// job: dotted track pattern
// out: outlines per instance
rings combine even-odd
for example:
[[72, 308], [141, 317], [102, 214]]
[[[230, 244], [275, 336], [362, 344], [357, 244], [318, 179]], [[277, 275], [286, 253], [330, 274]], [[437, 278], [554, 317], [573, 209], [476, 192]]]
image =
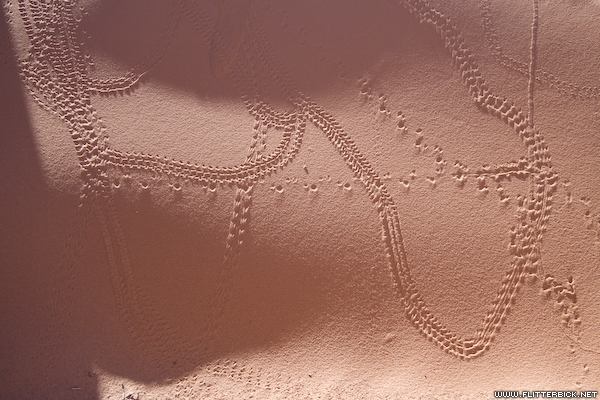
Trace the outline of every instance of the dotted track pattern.
[[[481, 0], [480, 5], [482, 24], [485, 35], [492, 54], [500, 64], [525, 76], [529, 76], [529, 64], [519, 60], [507, 54], [502, 47], [494, 25], [491, 9], [491, 0]], [[567, 81], [561, 79], [553, 74], [542, 69], [537, 69], [535, 79], [537, 82], [546, 84], [564, 94], [568, 94], [574, 97], [584, 99], [598, 99], [600, 96], [600, 87], [594, 86], [585, 86]]]
[[[486, 167], [472, 174], [500, 181], [514, 176], [530, 180], [530, 192], [519, 200], [522, 217], [512, 233], [511, 253], [514, 257], [495, 300], [482, 325], [471, 338], [460, 338], [448, 328], [428, 309], [411, 276], [405, 253], [397, 208], [384, 182], [334, 117], [298, 90], [274, 56], [251, 7], [238, 43], [232, 49], [198, 2], [178, 1], [164, 40], [150, 57], [123, 77], [100, 82], [88, 78], [88, 62], [82, 50], [83, 44], [77, 26], [80, 11], [74, 1], [50, 2], [19, 0], [19, 11], [31, 44], [29, 56], [20, 62], [23, 79], [36, 101], [62, 118], [69, 127], [80, 162], [82, 183], [81, 205], [93, 209], [103, 234], [118, 304], [132, 335], [158, 367], [162, 365], [174, 343], [183, 343], [175, 329], [167, 324], [133, 276], [126, 243], [115, 208], [107, 172], [110, 167], [128, 170], [146, 170], [214, 185], [232, 183], [237, 187], [219, 287], [213, 306], [213, 314], [199, 344], [186, 344], [190, 350], [177, 356], [203, 359], [209, 350], [210, 340], [216, 333], [228, 294], [247, 224], [253, 184], [260, 178], [285, 168], [300, 150], [307, 121], [315, 125], [330, 140], [355, 176], [364, 186], [379, 215], [393, 284], [405, 308], [405, 315], [419, 331], [445, 351], [462, 359], [474, 358], [485, 352], [504, 321], [519, 288], [527, 276], [541, 272], [541, 242], [550, 215], [552, 195], [555, 191], [558, 178], [552, 167], [548, 148], [541, 133], [534, 126], [530, 118], [511, 101], [496, 95], [488, 88], [470, 51], [459, 31], [450, 19], [422, 0], [405, 0], [398, 3], [423, 24], [437, 32], [477, 107], [511, 127], [521, 139], [527, 154], [521, 161]], [[246, 163], [230, 167], [200, 165], [153, 155], [120, 151], [109, 146], [91, 102], [92, 93], [124, 91], [136, 84], [140, 76], [162, 57], [180, 14], [189, 20], [210, 48], [217, 65], [227, 66], [224, 71], [238, 89], [249, 113], [255, 117], [254, 136]], [[291, 111], [278, 112], [265, 102], [267, 77], [274, 79], [278, 90], [287, 98], [291, 106]], [[281, 131], [283, 137], [275, 150], [268, 154], [260, 152], [267, 128]]]
[[484, 111], [506, 123], [515, 130], [527, 149], [527, 157], [518, 163], [512, 162], [496, 166], [487, 166], [474, 174], [478, 177], [491, 177], [498, 181], [516, 175], [520, 177], [527, 176], [530, 181], [530, 191], [527, 196], [522, 198], [521, 206], [527, 210], [513, 234], [514, 242], [511, 252], [514, 258], [490, 311], [486, 315], [483, 326], [472, 339], [464, 340], [458, 339], [429, 314], [424, 306], [420, 309], [410, 309], [410, 318], [419, 329], [449, 352], [463, 358], [473, 358], [488, 349], [493, 338], [504, 321], [519, 288], [528, 275], [535, 275], [541, 270], [541, 242], [550, 215], [552, 194], [556, 191], [558, 177], [552, 168], [549, 152], [542, 135], [534, 126], [530, 118], [511, 101], [493, 94], [483, 78], [476, 63], [474, 54], [469, 50], [456, 26], [445, 16], [431, 7], [426, 1], [403, 1], [402, 5], [423, 24], [435, 29], [442, 40], [476, 105]]
[[[101, 79], [90, 77], [86, 75], [87, 83], [87, 87], [90, 93], [123, 93], [135, 87], [143, 76], [155, 65], [162, 59], [168, 49], [174, 33], [178, 25], [178, 20], [181, 15], [172, 9], [167, 25], [166, 33], [162, 36], [160, 41], [152, 53], [148, 55], [134, 66], [123, 76], [116, 78]], [[89, 67], [95, 67], [91, 56], [85, 55], [87, 63]]]

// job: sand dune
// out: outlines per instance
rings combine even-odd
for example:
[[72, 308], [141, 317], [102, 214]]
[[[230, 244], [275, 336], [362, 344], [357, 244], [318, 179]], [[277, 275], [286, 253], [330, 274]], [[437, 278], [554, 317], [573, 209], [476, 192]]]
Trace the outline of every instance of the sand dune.
[[494, 398], [494, 391], [552, 390], [593, 391], [600, 387], [600, 292], [600, 197], [599, 72], [600, 3], [592, 1], [365, 1], [317, 0], [289, 2], [263, 0], [42, 2], [5, 0], [0, 32], [0, 153], [1, 270], [0, 399], [107, 399], [287, 399]]

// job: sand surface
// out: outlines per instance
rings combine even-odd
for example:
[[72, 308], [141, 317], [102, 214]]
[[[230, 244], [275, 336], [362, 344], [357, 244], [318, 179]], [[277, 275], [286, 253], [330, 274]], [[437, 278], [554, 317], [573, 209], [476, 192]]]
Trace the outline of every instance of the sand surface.
[[599, 390], [600, 386], [600, 46], [600, 2], [595, 0], [349, 1], [340, 0], [72, 1], [3, 0], [0, 24], [0, 399], [492, 399], [496, 390]]

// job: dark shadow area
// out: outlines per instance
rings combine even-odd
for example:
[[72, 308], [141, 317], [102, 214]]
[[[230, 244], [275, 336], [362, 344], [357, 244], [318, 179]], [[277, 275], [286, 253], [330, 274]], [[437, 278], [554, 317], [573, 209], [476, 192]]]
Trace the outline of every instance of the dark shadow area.
[[[263, 245], [254, 243], [252, 221], [232, 280], [226, 287], [229, 300], [216, 310], [221, 319], [207, 355], [202, 357], [200, 349], [207, 344], [205, 335], [206, 329], [215, 313], [213, 301], [216, 295], [225, 253], [227, 230], [231, 217], [221, 209], [231, 210], [233, 205], [233, 192], [223, 188], [218, 195], [220, 207], [199, 212], [171, 212], [150, 198], [139, 201], [117, 197], [118, 213], [128, 245], [133, 272], [139, 286], [144, 289], [159, 315], [157, 320], [147, 312], [146, 316], [155, 327], [166, 326], [165, 330], [155, 329], [172, 337], [163, 350], [150, 336], [144, 336], [144, 327], [132, 325], [130, 320], [114, 311], [115, 318], [94, 324], [103, 325], [89, 331], [89, 336], [99, 343], [94, 364], [111, 373], [138, 381], [154, 382], [180, 378], [201, 366], [237, 353], [265, 348], [304, 329], [308, 321], [327, 312], [327, 299], [333, 278], [324, 276], [320, 266], [330, 264], [334, 261], [322, 255], [308, 268], [302, 260], [273, 256], [273, 251]], [[109, 267], [89, 273], [110, 295], [115, 291], [111, 286]], [[113, 306], [114, 301], [96, 289], [93, 294], [98, 302]], [[208, 201], [200, 195], [195, 199], [199, 206]], [[90, 232], [89, 236], [101, 241], [99, 233]], [[84, 258], [105, 257], [101, 254], [91, 254]], [[282, 243], [289, 246], [301, 245], [301, 240], [297, 243]], [[104, 344], [98, 331], [104, 331]]]
[[[253, 1], [249, 2], [260, 31], [267, 40], [265, 44], [301, 90], [310, 96], [334, 89], [340, 80], [357, 86], [356, 79], [380, 63], [384, 55], [392, 53], [401, 57], [406, 45], [418, 40], [425, 49], [443, 50], [443, 45], [434, 31], [424, 28], [399, 5], [388, 2], [373, 3], [364, 1], [343, 2], [338, 1], [278, 2]], [[96, 4], [82, 20], [82, 27], [89, 36], [86, 46], [92, 53], [101, 57], [94, 73], [103, 78], [111, 77], [116, 62], [122, 73], [143, 64], [148, 60], [159, 60], [142, 80], [158, 80], [185, 91], [191, 91], [200, 97], [239, 97], [240, 93], [232, 83], [226, 67], [215, 61], [216, 55], [207, 38], [203, 38], [186, 13], [169, 1], [147, 3], [140, 0], [129, 2], [107, 0]], [[233, 52], [243, 51], [239, 43], [251, 33], [239, 26], [247, 26], [249, 16], [236, 12], [236, 8], [246, 8], [248, 1], [215, 1], [202, 2], [207, 16], [214, 25], [220, 37], [233, 36], [226, 44]], [[272, 90], [269, 94], [275, 102], [283, 100], [274, 75], [268, 73], [260, 77], [262, 86]], [[175, 11], [180, 15], [176, 30], [169, 35], [169, 15]], [[268, 63], [256, 54], [245, 54], [261, 69]], [[166, 52], [158, 51], [164, 43], [168, 43]], [[249, 78], [253, 72], [243, 71]], [[165, 56], [156, 57], [159, 52]]]
[[[0, 327], [0, 398], [7, 399], [77, 398], [68, 385], [79, 372], [77, 364], [70, 364], [67, 360], [72, 344], [59, 340], [59, 331], [52, 331], [52, 303], [55, 291], [61, 288], [54, 287], [59, 261], [56, 249], [63, 248], [71, 198], [55, 193], [47, 186], [39, 156], [39, 150], [34, 135], [15, 56], [10, 41], [9, 29], [5, 13], [0, 11]], [[95, 383], [90, 381], [89, 390], [84, 390], [86, 398], [92, 398], [95, 391]]]

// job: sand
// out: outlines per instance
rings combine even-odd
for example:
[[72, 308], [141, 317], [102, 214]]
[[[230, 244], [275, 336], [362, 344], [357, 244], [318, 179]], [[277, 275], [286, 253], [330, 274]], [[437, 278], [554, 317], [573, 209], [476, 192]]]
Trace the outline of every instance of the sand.
[[600, 389], [600, 273], [600, 110], [599, 2], [595, 1], [468, 1], [216, 0], [203, 2], [94, 0], [54, 2], [4, 0], [0, 37], [0, 399], [493, 399], [494, 391], [551, 390], [593, 391]]

